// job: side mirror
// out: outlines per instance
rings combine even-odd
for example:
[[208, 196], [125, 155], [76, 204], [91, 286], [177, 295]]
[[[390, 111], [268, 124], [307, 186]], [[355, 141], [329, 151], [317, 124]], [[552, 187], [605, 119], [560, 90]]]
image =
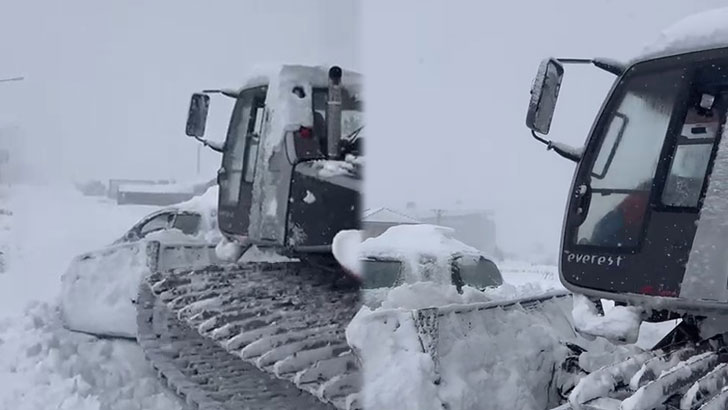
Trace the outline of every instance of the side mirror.
[[553, 58], [549, 58], [542, 61], [540, 65], [532, 86], [530, 99], [526, 121], [526, 125], [532, 130], [544, 135], [548, 134], [554, 113], [557, 100], [564, 71], [563, 67], [559, 61]]
[[191, 98], [186, 127], [186, 135], [193, 137], [200, 137], [204, 136], [207, 116], [210, 102], [210, 98], [208, 95], [200, 93], [194, 93]]

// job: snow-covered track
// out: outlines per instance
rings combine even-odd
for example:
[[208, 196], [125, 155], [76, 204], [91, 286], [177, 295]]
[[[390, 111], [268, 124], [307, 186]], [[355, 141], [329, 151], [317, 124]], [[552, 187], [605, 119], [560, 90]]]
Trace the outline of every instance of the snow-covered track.
[[568, 403], [556, 408], [560, 410], [599, 409], [644, 410], [672, 409], [691, 410], [725, 409], [728, 397], [728, 353], [722, 335], [711, 339], [695, 342], [688, 341], [641, 353], [616, 363], [605, 366], [583, 377], [577, 384], [569, 396]]
[[344, 329], [358, 309], [358, 288], [337, 272], [328, 272], [304, 262], [250, 264], [241, 266], [210, 266], [203, 269], [176, 269], [153, 273], [141, 286], [138, 307], [139, 342], [161, 378], [193, 408], [216, 409], [249, 408], [306, 409], [356, 409], [360, 387], [360, 374], [358, 365], [346, 342]]

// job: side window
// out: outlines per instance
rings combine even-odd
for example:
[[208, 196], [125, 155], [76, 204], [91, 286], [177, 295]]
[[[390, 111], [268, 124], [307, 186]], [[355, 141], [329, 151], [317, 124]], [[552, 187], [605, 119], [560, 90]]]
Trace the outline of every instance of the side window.
[[362, 286], [365, 289], [391, 288], [396, 286], [401, 282], [402, 266], [401, 262], [394, 260], [365, 259], [360, 262], [364, 273], [364, 282]]
[[176, 215], [173, 225], [173, 228], [177, 229], [181, 231], [187, 235], [196, 235], [198, 232], [201, 218], [199, 214], [191, 213], [181, 213]]
[[482, 256], [478, 257], [470, 256], [463, 256], [458, 261], [458, 270], [462, 283], [466, 285], [481, 289], [493, 286], [500, 286], [503, 282], [501, 274], [496, 264]]
[[173, 215], [172, 213], [164, 213], [154, 217], [143, 225], [140, 229], [141, 238], [152, 232], [160, 230], [167, 229], [172, 219]]
[[698, 107], [691, 107], [686, 116], [681, 133], [678, 137], [676, 146], [672, 156], [672, 160], [661, 198], [664, 205], [675, 207], [697, 207], [705, 180], [708, 165], [720, 124], [720, 117], [715, 109], [709, 110], [703, 110]]

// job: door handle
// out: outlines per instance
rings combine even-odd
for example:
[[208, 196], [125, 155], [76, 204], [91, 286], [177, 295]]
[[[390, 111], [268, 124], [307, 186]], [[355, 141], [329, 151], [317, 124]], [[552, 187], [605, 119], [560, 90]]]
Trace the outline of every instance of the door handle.
[[585, 220], [590, 206], [591, 201], [592, 193], [591, 187], [587, 184], [581, 184], [576, 187], [574, 191], [574, 195], [575, 205], [573, 209], [573, 212], [577, 219], [579, 226]]

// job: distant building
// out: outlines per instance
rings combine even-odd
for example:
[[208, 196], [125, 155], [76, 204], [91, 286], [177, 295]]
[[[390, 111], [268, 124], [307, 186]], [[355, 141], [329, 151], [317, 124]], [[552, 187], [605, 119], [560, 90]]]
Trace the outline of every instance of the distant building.
[[421, 224], [422, 222], [401, 212], [383, 207], [367, 209], [363, 212], [361, 222], [364, 233], [362, 239], [378, 236], [393, 226], [407, 224]]

